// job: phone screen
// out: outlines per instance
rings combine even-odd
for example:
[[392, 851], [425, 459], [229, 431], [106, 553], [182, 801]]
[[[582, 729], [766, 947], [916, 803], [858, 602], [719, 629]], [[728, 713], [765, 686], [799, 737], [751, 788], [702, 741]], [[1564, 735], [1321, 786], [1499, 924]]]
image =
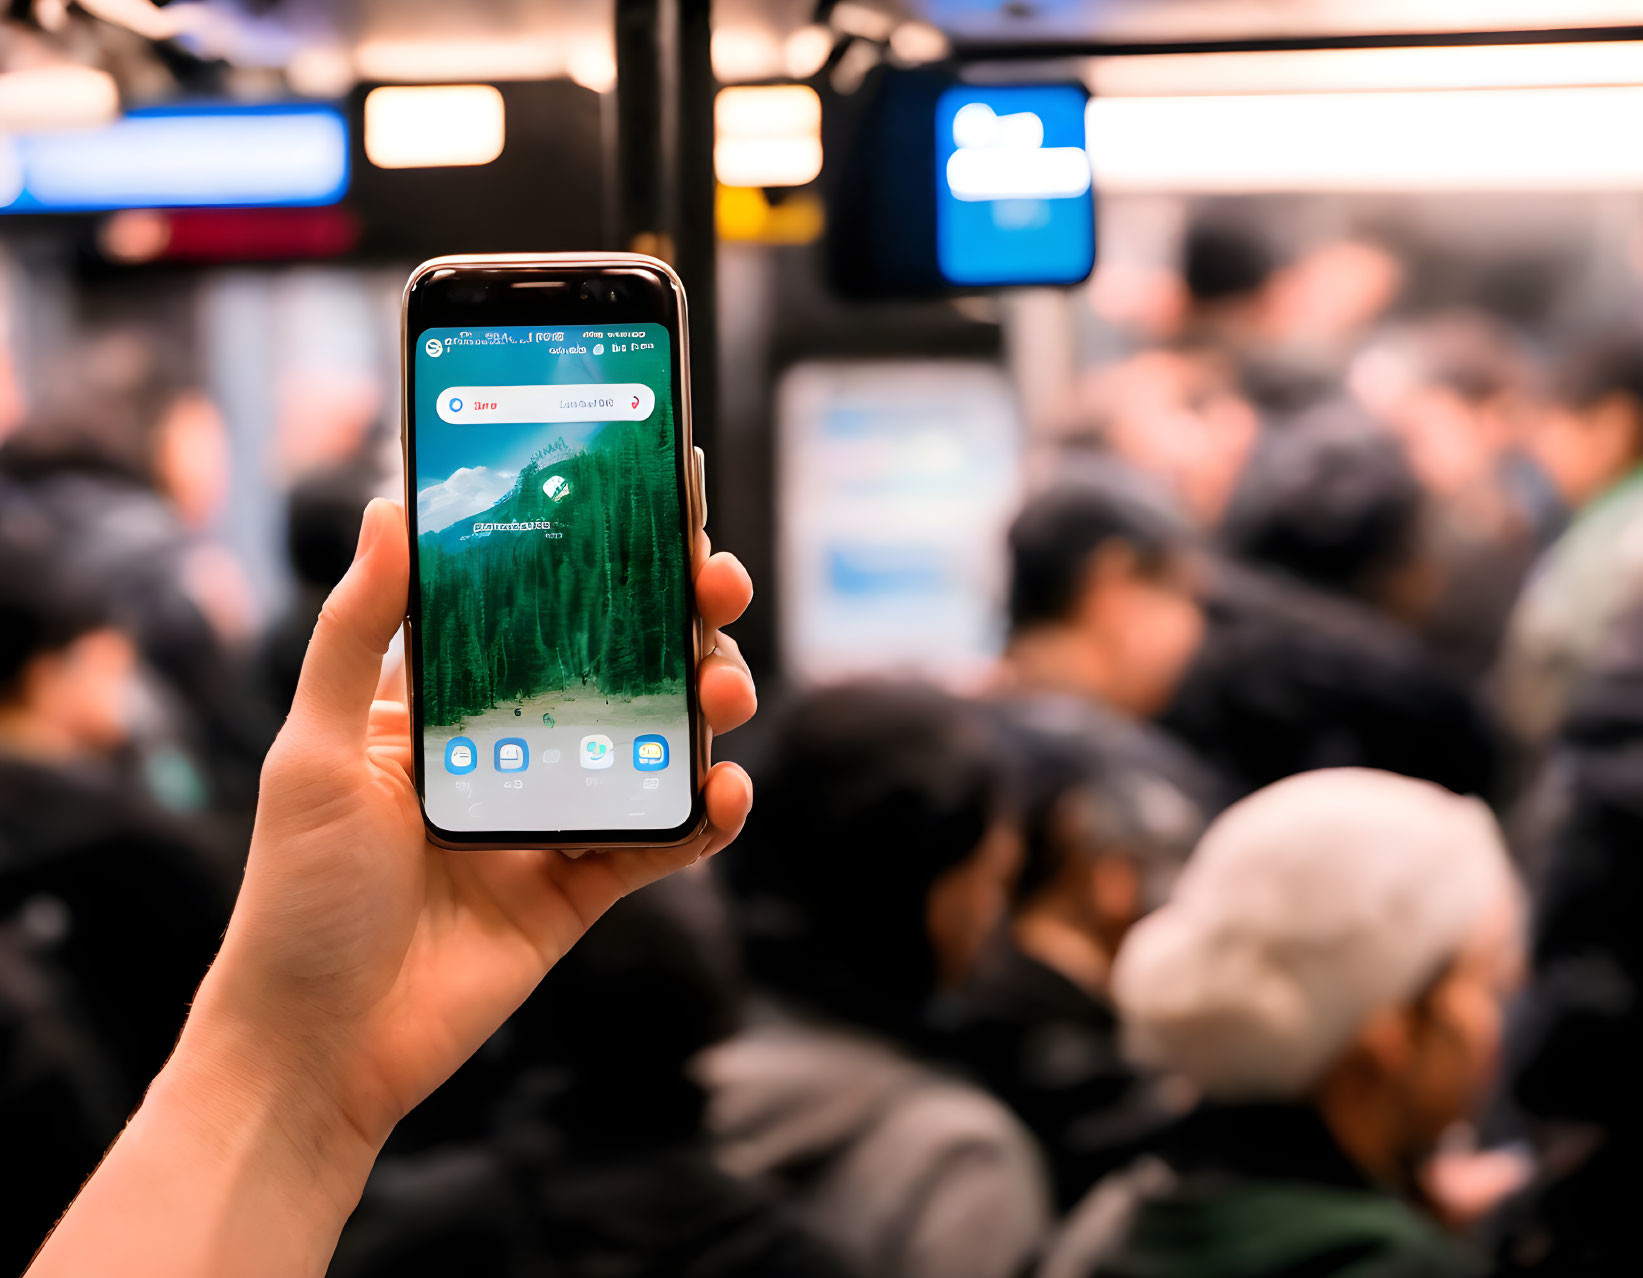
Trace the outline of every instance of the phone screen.
[[629, 321], [598, 326], [413, 327], [411, 395], [416, 598], [412, 609], [419, 659], [417, 698], [424, 804], [432, 825], [460, 836], [591, 833], [619, 840], [625, 831], [671, 831], [690, 820], [694, 798], [689, 573], [672, 334], [664, 324]]

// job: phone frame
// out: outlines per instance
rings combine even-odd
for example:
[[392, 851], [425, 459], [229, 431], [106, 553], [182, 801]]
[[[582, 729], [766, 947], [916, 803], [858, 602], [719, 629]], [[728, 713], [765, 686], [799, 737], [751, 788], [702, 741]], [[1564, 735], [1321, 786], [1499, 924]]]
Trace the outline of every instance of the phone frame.
[[[415, 782], [428, 840], [452, 851], [539, 849], [569, 853], [686, 845], [700, 836], [708, 824], [704, 797], [710, 734], [700, 712], [696, 678], [704, 647], [702, 623], [694, 601], [695, 558], [706, 515], [702, 454], [693, 444], [690, 392], [688, 318], [684, 286], [667, 263], [644, 254], [612, 252], [446, 255], [425, 261], [410, 274], [401, 297], [401, 438], [410, 565], [405, 623], [407, 701], [411, 711]], [[417, 329], [454, 326], [553, 325], [575, 326], [656, 322], [668, 327], [673, 347], [672, 387], [676, 438], [678, 500], [685, 553], [690, 658], [686, 686], [690, 744], [685, 754], [692, 770], [692, 807], [684, 824], [660, 831], [619, 830], [449, 831], [435, 824], [427, 813], [423, 718], [418, 694], [423, 662], [418, 630], [421, 602], [415, 510], [414, 425], [415, 358], [412, 349], [412, 307], [424, 304], [419, 290], [443, 280], [492, 286], [524, 283], [553, 288], [599, 275], [654, 275], [663, 314], [647, 313], [637, 302], [615, 304], [571, 296], [540, 303], [510, 297], [502, 308], [491, 301], [430, 300], [425, 304], [442, 308], [439, 317], [419, 316]], [[522, 316], [531, 306], [564, 314]], [[456, 319], [464, 306], [473, 314]]]

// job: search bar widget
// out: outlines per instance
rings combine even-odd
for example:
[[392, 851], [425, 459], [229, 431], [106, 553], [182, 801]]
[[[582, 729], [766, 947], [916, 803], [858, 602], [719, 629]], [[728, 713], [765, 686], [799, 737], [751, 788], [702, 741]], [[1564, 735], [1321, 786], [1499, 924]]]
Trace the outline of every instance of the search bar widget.
[[447, 387], [439, 395], [436, 408], [442, 421], [452, 424], [516, 424], [627, 421], [645, 421], [655, 412], [655, 393], [650, 387], [637, 383], [578, 384]]

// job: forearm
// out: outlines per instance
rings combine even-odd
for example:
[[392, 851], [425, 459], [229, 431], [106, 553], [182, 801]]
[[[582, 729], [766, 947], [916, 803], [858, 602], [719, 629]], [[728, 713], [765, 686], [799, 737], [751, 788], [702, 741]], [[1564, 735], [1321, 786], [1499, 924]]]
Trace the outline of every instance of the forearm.
[[93, 1273], [114, 1278], [217, 1278], [225, 1274], [287, 1278], [324, 1274], [343, 1224], [357, 1201], [377, 1150], [365, 1137], [333, 1119], [323, 1103], [307, 1103], [259, 1059], [260, 1047], [232, 1028], [199, 1023], [196, 1016], [139, 1109], [28, 1270], [27, 1278], [76, 1278]]

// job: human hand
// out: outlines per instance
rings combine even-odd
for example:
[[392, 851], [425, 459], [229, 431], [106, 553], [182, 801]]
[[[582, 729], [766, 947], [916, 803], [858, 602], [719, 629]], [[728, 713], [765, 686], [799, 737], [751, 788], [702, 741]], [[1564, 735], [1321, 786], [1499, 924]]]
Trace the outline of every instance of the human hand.
[[[428, 844], [415, 786], [410, 717], [402, 701], [373, 700], [384, 654], [405, 613], [409, 555], [404, 515], [394, 504], [378, 500], [366, 512], [355, 562], [324, 607], [305, 661], [292, 713], [267, 757], [245, 880], [219, 957], [201, 990], [178, 1053], [180, 1066], [208, 1070], [212, 1091], [270, 1106], [309, 1143], [346, 1141], [373, 1155], [396, 1121], [454, 1071], [531, 992], [544, 974], [616, 899], [725, 846], [740, 829], [751, 805], [751, 786], [743, 770], [725, 762], [707, 773], [705, 832], [683, 847], [621, 850], [573, 859], [552, 851], [452, 852]], [[696, 598], [709, 637], [697, 680], [703, 714], [712, 730], [724, 732], [748, 720], [757, 704], [751, 678], [732, 640], [716, 631], [741, 615], [753, 592], [746, 572], [731, 555], [708, 556], [703, 536], [696, 562]]]

